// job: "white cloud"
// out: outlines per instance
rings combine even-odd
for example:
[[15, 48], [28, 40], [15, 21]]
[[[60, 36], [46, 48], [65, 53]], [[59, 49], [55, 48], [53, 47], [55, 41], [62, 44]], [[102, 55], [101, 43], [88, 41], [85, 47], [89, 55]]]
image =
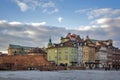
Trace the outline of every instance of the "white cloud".
[[55, 8], [56, 9], [50, 9], [52, 10], [46, 9], [45, 10], [44, 8], [43, 13], [52, 14], [59, 12], [59, 9]]
[[[77, 29], [69, 29], [57, 27], [54, 27], [42, 25], [40, 24], [44, 24], [47, 22], [36, 23], [33, 24], [29, 23], [24, 23], [16, 21], [14, 21], [14, 25], [17, 22], [22, 24], [18, 24], [15, 26], [14, 27], [13, 22], [9, 22], [5, 20], [0, 20], [0, 51], [4, 51], [7, 50], [8, 45], [11, 44], [15, 44], [29, 46], [42, 47], [47, 45], [49, 37], [51, 36], [52, 38], [52, 42], [55, 43], [59, 42], [60, 37], [63, 36], [63, 37], [69, 32], [77, 34], [81, 36], [82, 38], [88, 35], [92, 38], [95, 39], [104, 40], [109, 39], [113, 39], [115, 44], [114, 45], [118, 47], [120, 47], [120, 38], [119, 36], [120, 32], [120, 28], [119, 24], [120, 22], [120, 18], [103, 18], [95, 20], [93, 24], [84, 26], [75, 28]], [[36, 27], [35, 25], [40, 25]], [[10, 24], [11, 23], [13, 24]]]
[[46, 22], [43, 22], [39, 23], [31, 23], [32, 26], [39, 26], [46, 25]]
[[91, 10], [87, 15], [89, 16], [87, 17], [91, 19], [103, 16], [104, 17], [108, 17], [116, 15], [119, 15], [120, 17], [120, 9], [116, 9], [108, 8], [99, 8], [101, 9], [97, 9]]
[[55, 7], [55, 4], [51, 1], [47, 3], [43, 3], [42, 6], [44, 8]]
[[16, 25], [22, 25], [22, 23], [20, 22], [13, 21], [15, 22], [9, 22], [9, 24], [13, 26]]
[[63, 19], [62, 17], [59, 17], [58, 20], [59, 23], [61, 23]]
[[56, 8], [54, 9], [50, 12], [48, 13], [51, 14], [59, 12], [59, 10], [60, 9]]
[[0, 24], [7, 23], [7, 21], [5, 20], [0, 20]]
[[89, 9], [80, 9], [75, 11], [75, 13], [85, 13], [93, 9], [91, 8], [87, 8]]
[[23, 11], [24, 12], [31, 9], [34, 10], [37, 8], [41, 8], [41, 10], [43, 13], [54, 14], [52, 13], [57, 13], [59, 10], [56, 6], [54, 2], [52, 1], [36, 0], [15, 0], [15, 1], [20, 8], [22, 12]]
[[23, 11], [23, 12], [29, 9], [28, 5], [25, 3], [19, 1], [21, 0], [16, 0], [17, 5], [20, 7], [21, 11]]
[[103, 17], [113, 17], [120, 16], [120, 9], [104, 8], [99, 8], [95, 9], [89, 8], [88, 9], [84, 9], [76, 10], [75, 13], [77, 13], [86, 14], [90, 20], [91, 19]]

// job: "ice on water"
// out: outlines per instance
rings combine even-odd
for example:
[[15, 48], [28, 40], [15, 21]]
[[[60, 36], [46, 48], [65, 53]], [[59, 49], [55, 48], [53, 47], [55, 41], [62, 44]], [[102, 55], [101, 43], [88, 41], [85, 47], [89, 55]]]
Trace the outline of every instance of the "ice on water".
[[69, 70], [71, 71], [67, 70], [69, 71], [0, 71], [0, 80], [120, 80], [120, 71], [110, 71], [94, 70]]

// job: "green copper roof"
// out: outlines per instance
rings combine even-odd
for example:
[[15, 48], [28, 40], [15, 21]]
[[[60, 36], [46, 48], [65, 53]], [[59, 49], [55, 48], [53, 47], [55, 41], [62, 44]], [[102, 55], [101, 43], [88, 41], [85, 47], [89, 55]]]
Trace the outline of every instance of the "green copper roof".
[[29, 49], [34, 49], [34, 47], [29, 47], [17, 45], [10, 44], [9, 47], [9, 48], [20, 49], [18, 48]]
[[49, 42], [48, 45], [51, 46], [52, 44], [51, 38], [49, 38]]
[[92, 43], [97, 43], [95, 42], [99, 40], [90, 39]]

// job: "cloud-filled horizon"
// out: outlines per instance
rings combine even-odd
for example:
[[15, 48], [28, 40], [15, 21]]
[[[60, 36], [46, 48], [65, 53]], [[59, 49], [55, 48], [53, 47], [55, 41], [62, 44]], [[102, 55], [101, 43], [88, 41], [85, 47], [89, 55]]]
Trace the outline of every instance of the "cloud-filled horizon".
[[120, 36], [119, 38], [120, 31], [119, 33], [120, 27], [119, 25], [120, 21], [120, 17], [118, 18], [104, 18], [95, 20], [91, 25], [85, 26], [81, 26], [76, 29], [75, 28], [71, 29], [68, 29], [59, 27], [47, 26], [44, 22], [38, 23], [29, 23], [15, 22], [9, 22], [4, 20], [0, 20], [0, 50], [2, 51], [6, 51], [7, 49], [9, 44], [23, 45], [23, 46], [46, 47], [49, 39], [51, 36], [53, 44], [54, 43], [58, 43], [62, 35], [64, 38], [69, 32], [74, 33], [81, 36], [81, 38], [84, 38], [84, 40], [86, 36], [89, 35], [91, 39], [104, 40], [112, 39], [114, 43], [114, 46], [119, 47], [120, 41]]

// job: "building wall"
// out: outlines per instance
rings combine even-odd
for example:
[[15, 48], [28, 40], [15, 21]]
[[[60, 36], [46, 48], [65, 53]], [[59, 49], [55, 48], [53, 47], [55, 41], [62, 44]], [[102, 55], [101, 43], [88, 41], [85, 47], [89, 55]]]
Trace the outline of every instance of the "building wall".
[[78, 65], [82, 65], [82, 46], [78, 46]]
[[120, 69], [120, 50], [119, 49], [115, 49], [114, 51], [113, 49], [112, 58], [112, 64], [113, 68], [118, 69]]
[[100, 65], [99, 63], [99, 67], [104, 67], [106, 65], [107, 59], [107, 48], [105, 47], [101, 47], [97, 53], [98, 54], [98, 58]]
[[82, 61], [83, 63], [88, 62], [95, 62], [95, 48], [94, 47], [84, 46], [83, 47], [83, 52], [82, 50], [83, 54], [82, 60], [83, 59]]
[[14, 55], [16, 51], [16, 53], [19, 53], [19, 49], [15, 48], [17, 49], [11, 48], [9, 48], [8, 51], [8, 55]]
[[72, 61], [73, 62], [77, 63], [78, 61], [78, 53], [77, 48], [71, 47], [57, 47], [59, 48], [53, 47], [55, 48], [48, 48], [48, 52], [47, 57], [48, 61], [56, 62], [54, 63], [58, 65], [63, 64], [67, 64], [68, 66], [72, 65]]
[[8, 55], [23, 54], [26, 54], [30, 52], [32, 52], [30, 51], [35, 48], [31, 47], [27, 47], [18, 45], [12, 45], [10, 44], [8, 48]]
[[61, 38], [61, 42], [63, 43], [69, 41], [71, 39], [65, 38]]
[[40, 66], [50, 65], [52, 64], [48, 61], [47, 60], [44, 56], [45, 55], [13, 55], [15, 56], [12, 55], [10, 56], [0, 56], [0, 69], [6, 69], [19, 70], [20, 68], [20, 70], [29, 68], [30, 67], [36, 67], [36, 68]]
[[48, 48], [47, 51], [47, 60], [57, 64], [57, 48]]

